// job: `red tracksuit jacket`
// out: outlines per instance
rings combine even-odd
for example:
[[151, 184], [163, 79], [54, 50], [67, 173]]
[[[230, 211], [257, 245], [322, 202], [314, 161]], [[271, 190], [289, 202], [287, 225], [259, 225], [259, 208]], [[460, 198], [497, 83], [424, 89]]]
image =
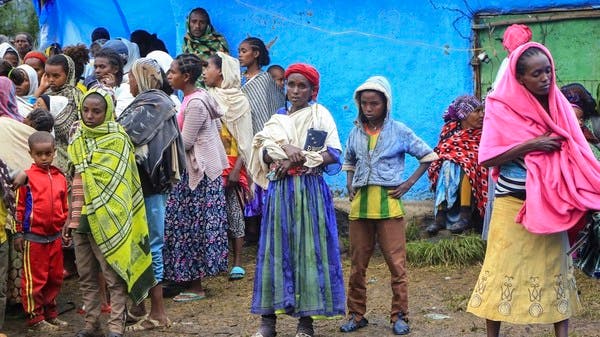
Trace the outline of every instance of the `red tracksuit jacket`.
[[20, 187], [17, 194], [16, 227], [15, 229], [17, 233], [31, 233], [43, 236], [49, 236], [54, 235], [60, 232], [67, 218], [68, 212], [68, 203], [67, 199], [68, 193], [66, 178], [58, 168], [51, 166], [48, 169], [32, 164], [31, 168], [25, 171], [28, 177], [29, 181], [27, 185]]

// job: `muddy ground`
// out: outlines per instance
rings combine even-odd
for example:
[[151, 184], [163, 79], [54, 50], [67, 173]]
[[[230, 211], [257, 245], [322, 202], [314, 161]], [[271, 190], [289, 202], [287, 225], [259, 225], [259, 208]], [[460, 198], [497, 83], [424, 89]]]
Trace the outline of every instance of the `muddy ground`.
[[[485, 336], [484, 320], [465, 312], [466, 304], [481, 267], [476, 265], [468, 268], [436, 267], [409, 268], [409, 297], [411, 336], [417, 337], [442, 336]], [[258, 317], [249, 313], [256, 247], [246, 247], [244, 253], [244, 261], [247, 272], [246, 278], [240, 281], [230, 282], [225, 274], [205, 281], [208, 295], [206, 299], [189, 303], [175, 303], [170, 298], [166, 299], [167, 310], [173, 323], [172, 328], [141, 332], [127, 332], [126, 336], [153, 337], [200, 336], [204, 337], [251, 336], [258, 326]], [[379, 254], [372, 259], [368, 274], [368, 312], [366, 316], [370, 322], [369, 326], [353, 333], [345, 334], [338, 331], [341, 320], [315, 321], [316, 337], [354, 336], [359, 337], [375, 336], [380, 337], [393, 336], [388, 321], [388, 316], [391, 294], [389, 286], [389, 275], [384, 260]], [[592, 280], [578, 272], [577, 279], [584, 309], [572, 319], [569, 337], [600, 337], [600, 282]], [[508, 337], [528, 336], [554, 336], [551, 325], [530, 325], [526, 326], [503, 324], [500, 335]], [[6, 318], [5, 329], [8, 336], [45, 336], [45, 334], [27, 332], [23, 317], [13, 313]], [[81, 305], [76, 279], [66, 280], [59, 300], [61, 307], [66, 308], [69, 301]], [[52, 336], [72, 336], [83, 327], [83, 317], [72, 310], [61, 315], [61, 319], [71, 322], [71, 326]], [[424, 227], [428, 220], [429, 204], [407, 204], [407, 210], [412, 220], [416, 221]], [[278, 337], [293, 337], [297, 320], [282, 316], [278, 321]], [[344, 253], [343, 264], [346, 274], [350, 268], [349, 260]], [[339, 209], [345, 209], [342, 204]]]

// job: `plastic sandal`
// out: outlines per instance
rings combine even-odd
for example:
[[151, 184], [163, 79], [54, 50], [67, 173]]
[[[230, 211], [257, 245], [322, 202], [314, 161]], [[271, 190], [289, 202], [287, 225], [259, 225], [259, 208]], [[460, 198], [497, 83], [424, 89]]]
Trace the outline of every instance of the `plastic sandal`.
[[231, 270], [229, 277], [230, 280], [239, 280], [244, 278], [245, 276], [245, 271], [242, 267], [236, 266], [234, 266]]
[[355, 314], [353, 313], [347, 322], [340, 326], [340, 331], [343, 332], [352, 332], [364, 327], [368, 325], [368, 321], [367, 319], [363, 317], [358, 323], [355, 319]]

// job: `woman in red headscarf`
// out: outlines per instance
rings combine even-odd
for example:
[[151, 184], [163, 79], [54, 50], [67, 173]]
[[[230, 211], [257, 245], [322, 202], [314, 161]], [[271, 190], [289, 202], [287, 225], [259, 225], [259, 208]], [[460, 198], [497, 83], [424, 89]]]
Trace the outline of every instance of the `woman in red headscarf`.
[[331, 193], [321, 174], [337, 174], [341, 168], [340, 159], [341, 147], [335, 123], [329, 111], [323, 106], [315, 102], [319, 88], [319, 73], [311, 66], [303, 64], [294, 64], [284, 73], [287, 80], [287, 100], [291, 103], [271, 117], [254, 137], [249, 169], [256, 183], [267, 190], [264, 211], [261, 226], [251, 312], [262, 315], [261, 325], [255, 337], [275, 337], [276, 314], [287, 314], [299, 318], [296, 337], [313, 337], [312, 316], [343, 316], [345, 311], [345, 297], [336, 223]]
[[571, 106], [556, 85], [555, 69], [551, 54], [542, 44], [530, 42], [519, 47], [510, 54], [508, 72], [503, 76], [494, 92], [488, 96], [478, 159], [481, 165], [492, 167], [491, 174], [496, 182], [494, 201], [485, 260], [466, 310], [486, 319], [487, 337], [495, 337], [499, 335], [501, 321], [519, 324], [554, 324], [555, 336], [568, 337], [568, 320], [580, 307], [566, 232], [578, 222], [590, 210], [600, 208], [600, 167], [585, 139]]

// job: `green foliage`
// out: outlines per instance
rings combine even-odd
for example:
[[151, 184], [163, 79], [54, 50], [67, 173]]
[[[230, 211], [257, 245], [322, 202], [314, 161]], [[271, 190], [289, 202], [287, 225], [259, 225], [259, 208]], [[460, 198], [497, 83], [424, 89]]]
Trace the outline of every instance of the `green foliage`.
[[420, 240], [421, 238], [421, 230], [419, 226], [415, 217], [413, 217], [408, 223], [406, 227], [406, 240], [407, 242]]
[[14, 37], [15, 33], [23, 31], [30, 33], [36, 41], [39, 30], [38, 23], [38, 19], [34, 9], [32, 1], [28, 0], [13, 0], [2, 6], [0, 6], [0, 33], [10, 37]]
[[433, 265], [456, 266], [466, 266], [481, 262], [485, 255], [485, 242], [477, 235], [469, 235], [465, 236], [454, 236], [447, 239], [442, 239], [436, 242], [421, 240], [407, 243], [407, 259], [409, 264], [413, 266], [428, 266]]

